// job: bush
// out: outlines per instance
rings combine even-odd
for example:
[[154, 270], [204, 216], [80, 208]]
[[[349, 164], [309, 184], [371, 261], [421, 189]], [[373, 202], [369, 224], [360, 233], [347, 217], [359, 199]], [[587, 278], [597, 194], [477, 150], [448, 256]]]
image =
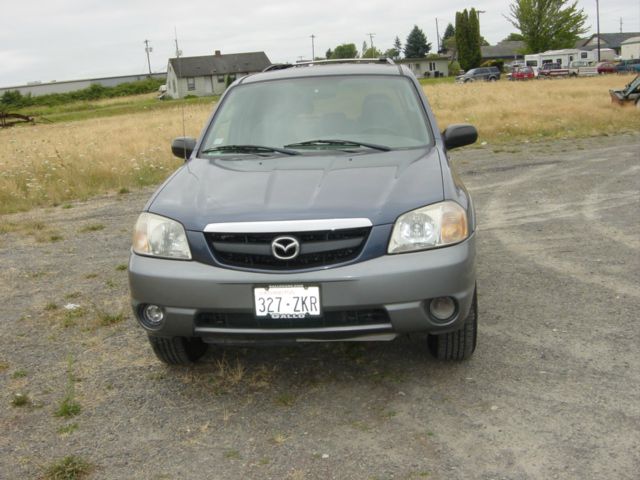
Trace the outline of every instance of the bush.
[[504, 73], [504, 60], [488, 60], [481, 64], [481, 67], [497, 67], [500, 71]]
[[64, 93], [50, 94], [34, 97], [29, 94], [25, 96], [18, 91], [6, 91], [0, 98], [0, 110], [17, 109], [32, 106], [55, 106], [78, 101], [91, 101], [106, 98], [111, 98], [150, 93], [157, 91], [159, 87], [165, 83], [165, 79], [147, 79], [145, 80], [125, 83], [112, 87], [106, 87], [100, 84], [95, 83], [85, 89]]
[[448, 68], [450, 77], [451, 76], [455, 76], [459, 74], [461, 69], [460, 65], [458, 62], [454, 60], [455, 61], [450, 62]]

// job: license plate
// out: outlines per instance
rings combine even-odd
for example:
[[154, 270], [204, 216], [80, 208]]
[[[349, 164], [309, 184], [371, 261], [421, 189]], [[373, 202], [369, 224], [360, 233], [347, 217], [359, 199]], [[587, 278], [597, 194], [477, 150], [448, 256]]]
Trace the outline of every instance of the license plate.
[[254, 300], [256, 316], [261, 317], [284, 318], [293, 318], [318, 317], [321, 315], [320, 298], [320, 290], [318, 286], [308, 286], [294, 285], [292, 286], [280, 286], [258, 287], [254, 288]]

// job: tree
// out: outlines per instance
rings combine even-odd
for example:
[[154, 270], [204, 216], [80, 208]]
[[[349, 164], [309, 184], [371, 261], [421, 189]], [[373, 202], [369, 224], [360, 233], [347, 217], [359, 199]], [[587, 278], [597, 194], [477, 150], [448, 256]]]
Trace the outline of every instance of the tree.
[[442, 41], [444, 44], [444, 41], [455, 36], [455, 30], [454, 26], [450, 23], [449, 23], [446, 28], [442, 37]]
[[370, 47], [365, 51], [363, 52], [362, 57], [363, 58], [379, 58], [387, 55], [383, 55], [382, 52], [375, 47]]
[[576, 0], [571, 3], [567, 0], [515, 0], [509, 7], [510, 15], [504, 17], [522, 33], [527, 53], [536, 53], [554, 49], [572, 48], [582, 34], [586, 33], [585, 24], [587, 20], [587, 16], [582, 9], [578, 9]]
[[398, 55], [392, 58], [396, 59], [399, 59], [401, 55], [402, 51], [402, 44], [398, 36], [396, 36], [394, 42], [393, 47], [398, 53], [396, 54]]
[[400, 54], [400, 52], [394, 47], [389, 49], [388, 49], [383, 53], [383, 57], [388, 58], [390, 58], [395, 60], [399, 58]]
[[333, 53], [332, 49], [329, 48], [326, 52], [325, 54], [325, 58], [327, 59], [331, 59], [333, 55]]
[[416, 25], [415, 25], [406, 40], [404, 50], [405, 58], [422, 58], [431, 50], [431, 44], [427, 42], [426, 36], [422, 30]]
[[480, 49], [481, 41], [479, 31], [479, 25], [478, 14], [473, 8], [469, 11], [465, 10], [461, 12], [456, 12], [455, 42], [458, 52], [458, 60], [461, 67], [465, 71], [480, 65], [481, 61], [481, 53]]
[[514, 33], [511, 33], [505, 38], [500, 42], [511, 41], [524, 41], [524, 36], [521, 34], [513, 32]]
[[348, 44], [344, 44], [336, 46], [330, 58], [333, 59], [339, 59], [358, 58], [358, 52], [356, 46], [352, 42]]

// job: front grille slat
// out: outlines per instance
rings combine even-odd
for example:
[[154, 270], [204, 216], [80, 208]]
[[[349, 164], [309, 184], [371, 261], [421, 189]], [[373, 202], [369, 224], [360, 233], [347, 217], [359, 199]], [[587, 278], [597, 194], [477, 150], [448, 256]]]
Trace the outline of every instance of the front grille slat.
[[[205, 233], [206, 238], [213, 255], [220, 264], [231, 267], [235, 267], [277, 271], [303, 269], [328, 266], [347, 262], [356, 258], [361, 253], [372, 227], [361, 227], [348, 229], [305, 232], [242, 233]], [[289, 260], [281, 260], [272, 255], [271, 242], [276, 238], [283, 235], [296, 238], [300, 244], [300, 253], [296, 258]]]
[[248, 329], [255, 328], [270, 329], [274, 330], [296, 328], [318, 328], [347, 327], [389, 324], [391, 319], [385, 309], [371, 309], [369, 310], [332, 311], [325, 311], [322, 316], [317, 318], [292, 319], [286, 318], [279, 319], [271, 318], [259, 318], [250, 313], [200, 312], [196, 317], [196, 327], [209, 328]]

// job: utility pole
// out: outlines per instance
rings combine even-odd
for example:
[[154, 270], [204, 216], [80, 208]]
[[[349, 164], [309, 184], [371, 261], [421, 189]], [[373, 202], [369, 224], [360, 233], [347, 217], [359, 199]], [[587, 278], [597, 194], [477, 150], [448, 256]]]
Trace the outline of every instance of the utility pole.
[[598, 54], [597, 58], [599, 63], [601, 60], [601, 56], [600, 37], [599, 16], [599, 0], [596, 0], [597, 14], [597, 38], [598, 36], [597, 43]]
[[310, 37], [311, 38], [312, 52], [312, 56], [311, 60], [314, 61], [315, 61], [315, 48], [314, 41], [316, 37], [313, 33]]
[[620, 17], [620, 33], [623, 33], [623, 19], [624, 18]]
[[437, 16], [435, 20], [436, 24], [436, 28], [437, 42], [437, 53], [439, 54], [441, 49], [440, 44], [440, 38], [439, 34], [438, 21]]
[[373, 41], [373, 37], [377, 34], [373, 33], [369, 33], [367, 34], [370, 38], [370, 46], [372, 54], [372, 59], [375, 55], [373, 54], [375, 53]]
[[152, 74], [150, 62], [150, 52], [154, 51], [153, 50], [153, 48], [149, 46], [149, 40], [146, 39], [144, 42], [145, 46], [145, 50], [147, 58], [148, 64], [149, 74], [150, 78]]

